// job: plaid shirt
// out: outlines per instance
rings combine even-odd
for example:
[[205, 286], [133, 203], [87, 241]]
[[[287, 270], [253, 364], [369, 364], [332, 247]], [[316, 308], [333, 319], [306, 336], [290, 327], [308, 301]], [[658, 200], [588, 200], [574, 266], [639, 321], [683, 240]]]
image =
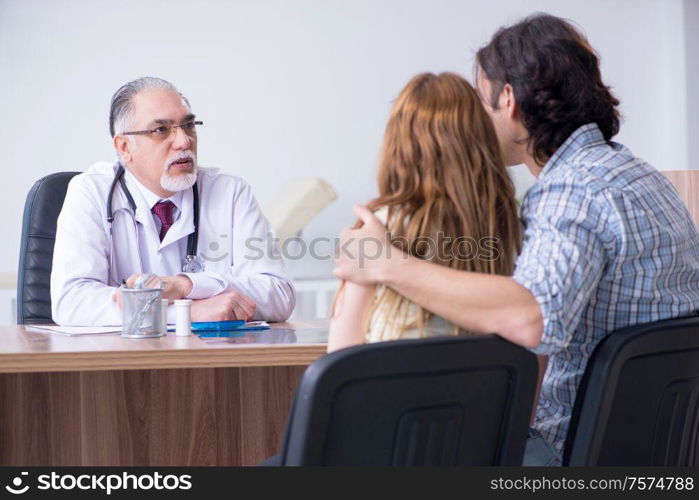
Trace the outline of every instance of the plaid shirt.
[[619, 144], [606, 142], [595, 123], [582, 126], [573, 133], [546, 163], [536, 184], [526, 194], [521, 211], [525, 229], [523, 250], [517, 261], [514, 279], [532, 293], [541, 307], [544, 325], [541, 344], [533, 352], [550, 356], [538, 404], [535, 427], [562, 454], [576, 392], [588, 359], [598, 342], [609, 333], [621, 327], [680, 316], [699, 309], [699, 237], [688, 212], [671, 183], [660, 173]]

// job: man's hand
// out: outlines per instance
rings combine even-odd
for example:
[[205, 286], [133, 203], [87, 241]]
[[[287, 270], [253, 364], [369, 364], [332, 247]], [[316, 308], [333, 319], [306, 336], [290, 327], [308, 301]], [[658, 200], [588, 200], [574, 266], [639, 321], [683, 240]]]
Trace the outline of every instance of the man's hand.
[[[175, 276], [167, 276], [153, 277], [144, 283], [144, 288], [149, 288], [161, 286], [163, 289], [162, 298], [171, 301], [185, 298], [191, 291], [193, 286], [192, 281], [186, 276], [180, 274]], [[132, 274], [126, 281], [127, 288], [133, 288], [141, 275], [137, 274]]]
[[[158, 277], [154, 276], [144, 283], [144, 288], [149, 288], [161, 286], [163, 289], [162, 298], [167, 300], [172, 301], [184, 298], [191, 292], [193, 286], [192, 282], [187, 276], [181, 275], [173, 276]], [[125, 286], [128, 288], [133, 288], [141, 275], [139, 274], [132, 274], [126, 281]], [[120, 311], [122, 307], [121, 300], [121, 293], [118, 288], [112, 295], [112, 300], [116, 302]]]
[[199, 322], [206, 321], [249, 320], [253, 317], [256, 306], [254, 300], [237, 291], [229, 290], [213, 297], [207, 299], [195, 300], [192, 303], [191, 313], [192, 321]]
[[363, 222], [363, 226], [359, 229], [345, 228], [340, 235], [340, 242], [335, 257], [336, 267], [332, 273], [338, 278], [360, 284], [373, 284], [383, 281], [386, 268], [395, 260], [401, 258], [404, 254], [400, 249], [391, 246], [386, 228], [382, 222], [365, 206], [355, 205], [353, 209], [355, 213]]
[[163, 288], [162, 298], [172, 301], [187, 297], [192, 290], [193, 284], [189, 277], [182, 275], [178, 275], [176, 276], [172, 276], [160, 277]]

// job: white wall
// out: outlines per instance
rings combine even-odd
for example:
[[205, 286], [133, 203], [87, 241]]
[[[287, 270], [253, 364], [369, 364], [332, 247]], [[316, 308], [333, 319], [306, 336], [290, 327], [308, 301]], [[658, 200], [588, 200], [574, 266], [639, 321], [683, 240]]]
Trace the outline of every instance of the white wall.
[[688, 147], [688, 166], [692, 169], [699, 169], [699, 0], [684, 0], [685, 30], [685, 56], [687, 76], [687, 115], [688, 125], [687, 129]]
[[[603, 74], [621, 100], [625, 121], [618, 139], [662, 170], [688, 167], [684, 10], [682, 0], [487, 0], [310, 0], [190, 1], [0, 0], [0, 147], [6, 180], [0, 187], [0, 221], [4, 242], [0, 249], [0, 271], [16, 270], [22, 209], [26, 193], [36, 179], [55, 170], [83, 170], [95, 160], [114, 158], [106, 123], [110, 96], [119, 85], [138, 76], [156, 75], [173, 81], [188, 97], [205, 124], [199, 139], [200, 161], [244, 176], [253, 186], [262, 204], [274, 203], [274, 193], [292, 176], [322, 176], [336, 188], [341, 197], [306, 228], [304, 237], [333, 236], [352, 220], [351, 203], [369, 199], [374, 193], [374, 167], [390, 103], [411, 75], [421, 71], [456, 71], [470, 77], [474, 52], [499, 26], [535, 11], [545, 11], [573, 19], [582, 26], [603, 58]], [[331, 262], [291, 264], [293, 274], [329, 275]], [[521, 187], [528, 183], [525, 173], [516, 176]]]

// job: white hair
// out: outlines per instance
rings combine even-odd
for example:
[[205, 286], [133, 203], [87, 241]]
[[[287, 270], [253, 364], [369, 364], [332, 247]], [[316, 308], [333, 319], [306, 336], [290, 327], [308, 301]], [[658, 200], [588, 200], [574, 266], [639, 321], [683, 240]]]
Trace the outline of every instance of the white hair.
[[155, 77], [142, 77], [125, 84], [118, 89], [112, 97], [110, 106], [109, 125], [111, 137], [126, 132], [131, 120], [133, 109], [132, 101], [134, 96], [143, 91], [153, 89], [162, 89], [169, 90], [181, 96], [185, 103], [190, 107], [189, 103], [185, 96], [171, 83], [163, 79]]

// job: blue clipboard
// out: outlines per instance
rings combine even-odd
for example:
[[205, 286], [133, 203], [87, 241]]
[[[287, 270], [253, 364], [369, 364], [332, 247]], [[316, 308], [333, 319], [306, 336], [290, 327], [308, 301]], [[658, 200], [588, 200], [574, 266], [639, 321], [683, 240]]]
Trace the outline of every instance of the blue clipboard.
[[[191, 327], [192, 333], [201, 337], [233, 337], [244, 336], [246, 332], [253, 331], [266, 330], [271, 327], [266, 323], [259, 321], [248, 323], [242, 320], [229, 320], [231, 321], [208, 322], [192, 322]], [[175, 331], [175, 326], [169, 326], [167, 331]]]
[[245, 326], [245, 321], [241, 320], [232, 320], [230, 321], [208, 322], [191, 322], [191, 328], [193, 333], [200, 332], [228, 332], [237, 330]]
[[246, 330], [232, 330], [228, 331], [218, 330], [212, 330], [202, 331], [204, 330], [193, 332], [200, 338], [217, 338], [224, 337], [228, 338], [237, 337], [246, 337]]

